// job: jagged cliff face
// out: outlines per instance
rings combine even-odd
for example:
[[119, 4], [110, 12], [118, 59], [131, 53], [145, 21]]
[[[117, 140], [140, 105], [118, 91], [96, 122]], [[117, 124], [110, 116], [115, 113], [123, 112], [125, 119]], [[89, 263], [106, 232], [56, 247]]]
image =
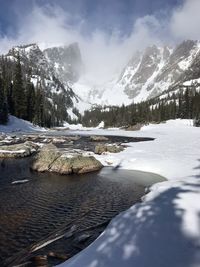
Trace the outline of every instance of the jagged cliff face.
[[140, 102], [160, 95], [163, 91], [174, 88], [184, 82], [192, 79], [196, 79], [200, 78], [200, 43], [197, 41], [192, 41], [188, 40], [183, 42], [175, 48], [171, 48], [166, 46], [162, 47], [154, 46], [148, 47], [145, 51], [136, 53], [124, 68], [121, 73], [116, 79], [104, 84], [100, 87], [94, 86], [88, 86], [87, 84], [75, 83], [74, 88], [76, 93], [80, 92], [79, 88], [83, 88], [84, 92], [81, 96], [88, 102], [103, 105], [114, 105], [129, 104], [132, 102]]
[[53, 67], [58, 77], [63, 83], [70, 82], [72, 83], [77, 82], [80, 77], [83, 70], [83, 65], [80, 52], [79, 47], [77, 43], [74, 43], [69, 46], [57, 47], [49, 48], [45, 50], [44, 49], [44, 54], [48, 61]]
[[[138, 61], [136, 66], [134, 63], [134, 68], [131, 72], [130, 69], [131, 65], [129, 63], [122, 76], [122, 78], [119, 82], [119, 84], [123, 85], [124, 89], [124, 92], [132, 99], [141, 97], [147, 97], [149, 91], [152, 90], [152, 86], [156, 77], [159, 74], [165, 63], [170, 54], [170, 49], [167, 47], [162, 48], [156, 47], [155, 45], [147, 48], [144, 53], [139, 56]], [[129, 79], [127, 79], [127, 69], [129, 73]]]
[[[198, 42], [192, 41], [185, 41], [174, 49], [170, 49], [169, 47], [161, 47], [161, 48], [154, 46], [147, 48], [143, 54], [140, 54], [140, 57], [137, 56], [137, 61], [135, 60], [131, 63], [128, 64], [123, 73], [120, 80], [118, 81], [122, 86], [126, 94], [132, 99], [138, 102], [144, 100], [154, 97], [166, 90], [170, 87], [184, 79], [183, 78], [185, 73], [191, 70], [191, 65], [194, 65], [194, 61], [195, 62], [200, 62], [197, 58], [200, 50], [200, 46]], [[196, 69], [195, 65], [194, 70]]]

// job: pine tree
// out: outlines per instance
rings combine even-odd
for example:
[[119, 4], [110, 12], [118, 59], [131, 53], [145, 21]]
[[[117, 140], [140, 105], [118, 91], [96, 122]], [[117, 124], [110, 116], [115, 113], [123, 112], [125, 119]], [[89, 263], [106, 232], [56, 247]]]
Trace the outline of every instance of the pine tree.
[[6, 124], [8, 121], [8, 109], [7, 104], [8, 103], [4, 102], [2, 108], [1, 110], [0, 108], [0, 124]]
[[35, 112], [34, 115], [33, 122], [41, 126], [45, 126], [44, 123], [44, 95], [40, 86], [37, 89], [36, 87], [35, 98], [35, 104], [34, 108]]
[[26, 108], [27, 112], [26, 119], [32, 122], [34, 117], [35, 101], [35, 89], [33, 83], [31, 81], [31, 68], [28, 72], [26, 84], [26, 91], [25, 89], [26, 95]]
[[6, 101], [4, 93], [4, 90], [2, 78], [0, 76], [0, 124], [6, 124], [8, 121], [8, 110]]
[[14, 107], [14, 115], [20, 118], [26, 119], [26, 99], [24, 86], [23, 81], [22, 72], [21, 68], [20, 57], [18, 53], [14, 77], [13, 86]]
[[4, 92], [2, 79], [0, 76], [0, 111], [2, 109], [4, 101]]
[[14, 104], [13, 89], [13, 84], [11, 81], [9, 85], [8, 84], [7, 93], [7, 100], [9, 113], [12, 115], [14, 115]]

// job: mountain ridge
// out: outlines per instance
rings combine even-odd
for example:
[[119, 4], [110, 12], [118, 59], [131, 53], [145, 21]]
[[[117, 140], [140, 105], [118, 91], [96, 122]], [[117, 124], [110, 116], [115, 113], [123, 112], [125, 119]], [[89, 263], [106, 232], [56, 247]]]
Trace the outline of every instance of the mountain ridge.
[[118, 77], [111, 81], [98, 86], [89, 84], [82, 78], [72, 86], [73, 90], [78, 94], [79, 88], [83, 89], [85, 93], [81, 93], [81, 97], [87, 102], [87, 101], [93, 104], [102, 105], [120, 105], [124, 104], [127, 105], [133, 102], [141, 102], [158, 96], [163, 92], [176, 86], [188, 80], [200, 77], [199, 69], [200, 55], [200, 42], [198, 41], [187, 40], [173, 48], [167, 46], [159, 47], [155, 45], [148, 47], [142, 52], [137, 51], [121, 72]]
[[[101, 85], [97, 85], [85, 79], [87, 73], [84, 68], [84, 64], [81, 54], [81, 50], [78, 43], [73, 43], [69, 45], [55, 46], [41, 50], [36, 43], [12, 48], [5, 56], [11, 60], [15, 60], [19, 52], [22, 65], [31, 67], [32, 75], [31, 80], [36, 87], [38, 83], [43, 86], [48, 98], [50, 102], [55, 101], [56, 95], [60, 95], [65, 97], [68, 103], [64, 104], [69, 117], [76, 119], [78, 109], [81, 113], [95, 105], [105, 106], [114, 105], [118, 106], [141, 102], [162, 95], [168, 90], [175, 90], [186, 82], [200, 78], [200, 41], [187, 40], [173, 48], [166, 46], [159, 46], [153, 45], [148, 47], [143, 51], [136, 51], [123, 69], [120, 74], [110, 81], [106, 82]], [[75, 114], [72, 109], [76, 109]]]

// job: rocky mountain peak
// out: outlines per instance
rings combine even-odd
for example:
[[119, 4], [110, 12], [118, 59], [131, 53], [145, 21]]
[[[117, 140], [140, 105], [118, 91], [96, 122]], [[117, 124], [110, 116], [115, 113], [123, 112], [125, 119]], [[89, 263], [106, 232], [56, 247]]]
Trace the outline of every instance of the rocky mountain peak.
[[31, 44], [13, 47], [13, 48], [9, 50], [8, 54], [5, 56], [10, 57], [17, 58], [18, 54], [20, 57], [21, 63], [26, 66], [30, 66], [33, 70], [38, 70], [43, 71], [43, 73], [53, 72], [52, 71], [52, 69], [47, 60], [45, 56], [37, 44], [33, 43], [35, 44]]
[[53, 66], [60, 80], [64, 83], [69, 82], [73, 83], [77, 81], [80, 77], [81, 73], [83, 69], [83, 65], [81, 55], [80, 49], [78, 43], [74, 43], [68, 46], [55, 47], [46, 49], [43, 51], [50, 64]]

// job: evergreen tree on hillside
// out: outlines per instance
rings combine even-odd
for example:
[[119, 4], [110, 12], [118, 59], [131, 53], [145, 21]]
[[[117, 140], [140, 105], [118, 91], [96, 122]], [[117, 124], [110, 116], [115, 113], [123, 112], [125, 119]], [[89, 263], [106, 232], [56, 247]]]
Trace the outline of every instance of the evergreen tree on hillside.
[[4, 102], [2, 108], [0, 110], [0, 124], [6, 124], [8, 121], [8, 109], [7, 104], [8, 103]]
[[26, 87], [26, 91], [25, 89], [26, 97], [26, 107], [27, 113], [26, 118], [27, 120], [32, 122], [34, 117], [35, 105], [35, 89], [33, 83], [31, 81], [31, 71], [30, 69], [27, 76]]
[[35, 97], [35, 102], [34, 111], [35, 109], [34, 115], [33, 122], [38, 125], [43, 126], [44, 126], [44, 95], [42, 90], [40, 86], [40, 85], [36, 88]]
[[8, 84], [7, 93], [7, 100], [9, 113], [12, 115], [14, 115], [14, 105], [13, 90], [13, 84], [11, 81], [9, 85]]
[[4, 92], [2, 79], [0, 76], [0, 109], [2, 109], [4, 101]]
[[28, 83], [26, 88], [27, 108], [27, 120], [31, 121], [32, 122], [33, 120], [35, 108], [35, 89], [33, 84], [32, 83]]
[[26, 112], [26, 99], [24, 86], [21, 67], [20, 58], [19, 54], [18, 53], [17, 60], [17, 61], [15, 69], [13, 84], [13, 89], [14, 115], [20, 118], [21, 118], [25, 119], [27, 115]]
[[6, 124], [8, 121], [8, 110], [5, 96], [4, 92], [3, 81], [1, 77], [0, 78], [0, 124]]

